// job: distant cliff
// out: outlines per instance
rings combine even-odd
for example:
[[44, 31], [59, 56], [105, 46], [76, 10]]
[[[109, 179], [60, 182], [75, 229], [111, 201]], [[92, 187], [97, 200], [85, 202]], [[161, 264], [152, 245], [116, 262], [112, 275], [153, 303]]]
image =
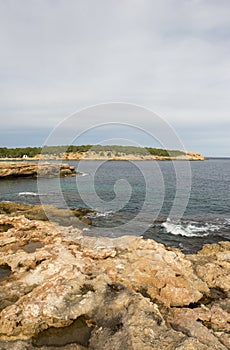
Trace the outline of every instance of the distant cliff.
[[[193, 160], [204, 160], [205, 158], [201, 155], [197, 153], [189, 152], [187, 152], [183, 154], [170, 156], [170, 155], [165, 156], [161, 155], [141, 154], [136, 153], [130, 154], [120, 153], [122, 154], [116, 154], [118, 153], [112, 151], [102, 152], [99, 153], [95, 151], [89, 151], [87, 152], [82, 154], [78, 153], [66, 153], [62, 155], [62, 159], [67, 160], [76, 160], [80, 159], [89, 160], [140, 160]], [[44, 155], [41, 155], [41, 159], [45, 159]]]
[[91, 160], [204, 160], [203, 156], [197, 153], [178, 150], [170, 150], [148, 147], [123, 146], [117, 145], [86, 145], [76, 146], [70, 145], [72, 146], [54, 146], [34, 147], [7, 149], [9, 148], [0, 148], [0, 159], [38, 159], [77, 160], [82, 159]]

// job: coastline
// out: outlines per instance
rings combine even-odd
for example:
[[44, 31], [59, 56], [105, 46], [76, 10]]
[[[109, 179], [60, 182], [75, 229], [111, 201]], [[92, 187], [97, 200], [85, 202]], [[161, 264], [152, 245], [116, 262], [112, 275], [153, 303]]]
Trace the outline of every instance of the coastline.
[[68, 164], [58, 163], [39, 162], [39, 164], [36, 163], [24, 162], [21, 161], [17, 162], [8, 161], [10, 162], [0, 162], [0, 179], [15, 178], [19, 177], [36, 178], [40, 177], [47, 178], [59, 177], [74, 176], [79, 173], [75, 172], [75, 167]]
[[34, 147], [12, 148], [0, 147], [0, 159], [12, 159], [19, 160], [17, 159], [32, 160], [203, 160], [205, 159], [201, 154], [194, 152], [182, 150], [175, 150], [147, 147], [112, 145], [91, 145], [71, 145]]
[[201, 155], [201, 154], [193, 152], [187, 152], [183, 154], [176, 156], [166, 156], [146, 154], [130, 153], [128, 154], [111, 151], [98, 152], [93, 150], [85, 152], [65, 152], [58, 155], [54, 154], [38, 154], [33, 157], [24, 156], [19, 158], [20, 157], [12, 158], [0, 158], [0, 161], [33, 161], [50, 161], [50, 160], [54, 161], [91, 160], [101, 160], [106, 161], [110, 160], [115, 161], [147, 161], [145, 160], [154, 161], [176, 161], [174, 160], [183, 161], [204, 161], [206, 158]]
[[40, 221], [26, 219], [23, 215], [13, 216], [0, 214], [1, 235], [0, 254], [1, 280], [0, 346], [14, 350], [19, 349], [60, 349], [79, 350], [92, 349], [96, 350], [125, 349], [129, 350], [158, 349], [166, 348], [170, 350], [208, 350], [211, 343], [213, 349], [227, 350], [229, 346], [229, 317], [227, 313], [227, 306], [229, 302], [230, 268], [229, 260], [230, 242], [221, 242], [217, 244], [206, 245], [196, 254], [185, 255], [176, 249], [167, 247], [152, 240], [144, 240], [140, 237], [124, 236], [116, 239], [87, 237], [78, 229]]

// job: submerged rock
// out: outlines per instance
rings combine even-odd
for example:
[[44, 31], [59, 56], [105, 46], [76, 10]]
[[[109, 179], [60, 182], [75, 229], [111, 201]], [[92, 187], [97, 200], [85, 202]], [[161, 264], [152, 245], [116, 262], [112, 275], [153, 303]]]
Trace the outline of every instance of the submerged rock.
[[[17, 216], [0, 215], [0, 224], [9, 229], [0, 231], [0, 266], [8, 266], [11, 273], [0, 282], [0, 349], [59, 349], [132, 350], [164, 349], [171, 350], [208, 350], [211, 343], [212, 349], [225, 350], [229, 348], [229, 301], [230, 287], [229, 274], [230, 266], [229, 257], [230, 243], [227, 242], [206, 246], [196, 254], [186, 256], [178, 250], [166, 247], [151, 240], [144, 240], [140, 237], [126, 236], [114, 239], [87, 237], [78, 229], [71, 227], [64, 227], [47, 222], [26, 219], [23, 215]], [[24, 248], [31, 242], [37, 242], [30, 251]]]
[[[88, 225], [91, 225], [92, 221], [87, 215], [95, 212], [87, 208], [69, 209], [59, 209], [52, 205], [31, 205], [9, 202], [0, 202], [0, 214], [9, 214], [14, 216], [23, 215], [27, 218], [33, 220], [51, 221], [56, 222], [64, 226], [73, 226], [81, 229]], [[7, 225], [0, 225], [0, 232], [8, 229]]]

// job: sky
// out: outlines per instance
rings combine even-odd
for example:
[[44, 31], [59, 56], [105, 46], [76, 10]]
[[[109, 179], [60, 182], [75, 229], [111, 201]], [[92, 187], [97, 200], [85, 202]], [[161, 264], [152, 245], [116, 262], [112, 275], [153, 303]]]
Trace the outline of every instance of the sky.
[[[147, 146], [155, 146], [154, 141], [142, 135], [139, 140], [135, 135], [140, 123], [146, 134], [150, 129], [154, 134], [156, 115], [167, 124], [166, 131], [173, 129], [185, 149], [201, 153], [206, 156], [229, 156], [230, 136], [230, 0], [224, 0], [39, 0], [0, 0], [0, 147], [41, 146], [50, 142], [53, 130], [68, 125], [76, 135], [82, 133], [80, 138], [75, 138], [75, 143], [102, 143], [106, 140], [118, 140], [121, 135], [132, 143], [140, 143]], [[117, 121], [132, 124], [132, 128], [128, 129], [113, 127], [112, 123]], [[122, 118], [112, 113], [118, 102], [123, 103]], [[74, 124], [64, 122], [78, 110]], [[94, 119], [94, 133], [84, 132]], [[109, 109], [106, 107], [102, 118], [100, 104], [109, 105]], [[92, 111], [89, 122], [84, 111], [88, 109]], [[96, 128], [102, 121], [109, 125]], [[145, 114], [146, 110], [152, 110], [152, 116]], [[64, 144], [65, 138], [59, 137], [60, 144]]]

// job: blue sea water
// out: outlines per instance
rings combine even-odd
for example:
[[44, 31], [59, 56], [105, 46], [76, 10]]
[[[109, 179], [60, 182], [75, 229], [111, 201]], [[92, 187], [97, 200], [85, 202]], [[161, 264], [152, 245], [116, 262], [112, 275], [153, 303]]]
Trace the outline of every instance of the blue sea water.
[[94, 209], [97, 213], [92, 215], [93, 225], [85, 229], [85, 234], [90, 235], [115, 237], [121, 235], [131, 234], [153, 239], [157, 241], [180, 249], [186, 253], [193, 252], [201, 248], [204, 243], [209, 243], [230, 240], [230, 159], [211, 159], [204, 161], [195, 161], [191, 162], [181, 161], [174, 162], [168, 161], [138, 161], [134, 162], [124, 161], [82, 161], [68, 162], [83, 174], [60, 179], [27, 179], [0, 180], [0, 201], [12, 201], [29, 204], [52, 204], [58, 207], [70, 207], [74, 208], [87, 207]]

